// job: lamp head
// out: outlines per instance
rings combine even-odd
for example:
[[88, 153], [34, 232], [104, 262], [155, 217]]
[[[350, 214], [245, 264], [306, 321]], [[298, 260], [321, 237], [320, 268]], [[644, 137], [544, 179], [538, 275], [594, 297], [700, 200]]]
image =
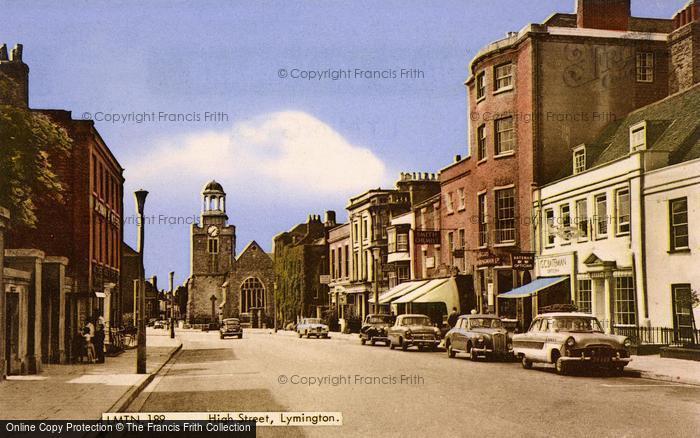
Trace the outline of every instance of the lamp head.
[[134, 192], [134, 193], [137, 209], [138, 214], [143, 214], [145, 201], [148, 194], [148, 191], [141, 189], [138, 190]]

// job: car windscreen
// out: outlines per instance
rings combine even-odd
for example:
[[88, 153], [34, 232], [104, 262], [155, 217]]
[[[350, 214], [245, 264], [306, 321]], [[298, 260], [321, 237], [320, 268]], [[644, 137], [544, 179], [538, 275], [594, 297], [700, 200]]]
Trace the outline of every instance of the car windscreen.
[[470, 328], [502, 328], [502, 323], [500, 319], [492, 318], [470, 318]]
[[376, 316], [368, 317], [367, 323], [371, 324], [375, 324], [386, 323], [390, 322], [390, 316], [386, 315], [388, 316]]
[[575, 317], [557, 317], [554, 322], [554, 329], [560, 331], [583, 332], [604, 332], [595, 318]]
[[425, 325], [423, 326], [431, 325], [430, 319], [426, 317], [407, 317], [402, 319], [402, 323], [401, 324], [405, 326], [414, 325]]

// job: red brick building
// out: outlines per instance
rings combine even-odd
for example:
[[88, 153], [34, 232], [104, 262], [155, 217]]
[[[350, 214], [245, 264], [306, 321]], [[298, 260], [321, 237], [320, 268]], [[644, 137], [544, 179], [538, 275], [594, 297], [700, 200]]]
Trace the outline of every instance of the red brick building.
[[[33, 248], [41, 250], [47, 256], [59, 256], [68, 258], [66, 274], [73, 282], [72, 290], [66, 298], [66, 333], [71, 336], [77, 333], [77, 324], [87, 318], [103, 315], [108, 322], [119, 321], [121, 314], [119, 294], [119, 275], [122, 237], [123, 197], [123, 169], [91, 121], [73, 119], [70, 111], [32, 109], [47, 116], [65, 129], [72, 140], [72, 145], [66, 157], [50, 157], [52, 168], [64, 185], [64, 203], [38, 204], [36, 213], [38, 224], [35, 230], [13, 230], [8, 237], [8, 248]], [[21, 62], [21, 50], [15, 62], [0, 62], [2, 70], [12, 67], [12, 77], [21, 89], [21, 95], [27, 98], [29, 68]], [[17, 68], [16, 63], [21, 63], [24, 68]], [[28, 99], [23, 104], [28, 107]]]
[[531, 280], [531, 270], [512, 270], [511, 257], [533, 251], [531, 222], [532, 189], [535, 185], [553, 181], [572, 173], [572, 155], [578, 146], [591, 141], [610, 123], [621, 119], [630, 112], [666, 96], [669, 91], [669, 48], [667, 40], [674, 27], [673, 20], [631, 17], [629, 0], [579, 0], [574, 14], [554, 14], [542, 23], [528, 25], [518, 32], [509, 32], [506, 38], [487, 45], [473, 58], [466, 84], [469, 98], [469, 157], [455, 161], [441, 171], [441, 224], [442, 234], [441, 259], [446, 263], [474, 276], [475, 286], [482, 310], [495, 310], [495, 296]]

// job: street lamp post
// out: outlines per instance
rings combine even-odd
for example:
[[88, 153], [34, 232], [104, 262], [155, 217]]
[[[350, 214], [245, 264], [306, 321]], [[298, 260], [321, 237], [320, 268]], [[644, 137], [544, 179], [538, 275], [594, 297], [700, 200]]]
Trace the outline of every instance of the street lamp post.
[[139, 255], [139, 289], [138, 303], [139, 313], [138, 317], [137, 354], [137, 374], [146, 374], [146, 333], [145, 310], [145, 291], [144, 252], [144, 205], [148, 192], [141, 189], [134, 192], [137, 210], [138, 218], [137, 226], [138, 230], [137, 251]]
[[5, 317], [6, 319], [5, 290], [3, 281], [4, 257], [4, 232], [10, 217], [9, 211], [1, 206], [0, 208], [0, 381], [4, 380], [6, 375], [6, 368], [5, 359], [7, 344], [6, 337], [7, 335]]
[[174, 279], [174, 272], [171, 271], [169, 274], [170, 298], [170, 338], [174, 340], [175, 334], [174, 326], [175, 322], [174, 310], [175, 302], [173, 283]]

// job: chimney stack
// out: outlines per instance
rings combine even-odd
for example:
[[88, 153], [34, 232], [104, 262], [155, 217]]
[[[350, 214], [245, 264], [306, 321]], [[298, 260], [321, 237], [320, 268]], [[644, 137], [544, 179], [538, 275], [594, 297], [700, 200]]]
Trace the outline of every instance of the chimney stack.
[[21, 44], [16, 44], [8, 56], [8, 52], [6, 44], [0, 45], [0, 82], [0, 104], [6, 104], [24, 108], [28, 108], [28, 81], [29, 67], [22, 61], [23, 47]]
[[325, 212], [325, 216], [324, 225], [327, 227], [332, 227], [336, 225], [336, 215], [335, 211], [331, 210], [329, 210]]
[[631, 0], [577, 0], [577, 6], [576, 10], [577, 18], [577, 27], [585, 28], [624, 31], [628, 31], [631, 14]]
[[673, 16], [674, 30], [668, 37], [668, 43], [670, 55], [669, 93], [674, 94], [685, 90], [700, 82], [700, 0], [693, 0]]

